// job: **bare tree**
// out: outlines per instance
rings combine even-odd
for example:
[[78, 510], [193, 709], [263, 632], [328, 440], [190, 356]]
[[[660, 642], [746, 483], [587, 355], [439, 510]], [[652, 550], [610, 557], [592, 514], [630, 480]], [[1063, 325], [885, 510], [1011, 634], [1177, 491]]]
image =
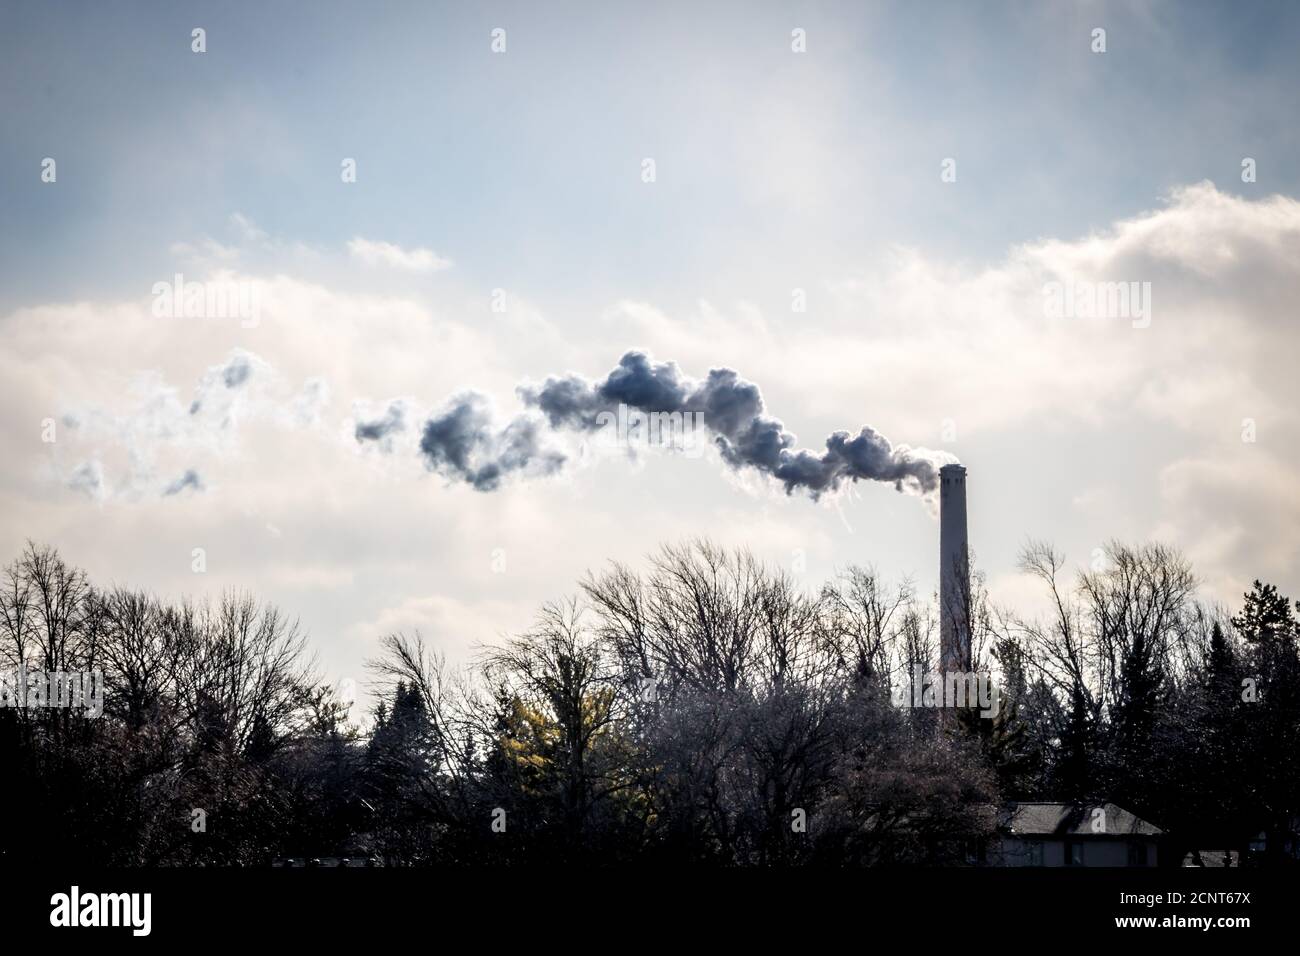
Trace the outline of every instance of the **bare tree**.
[[667, 546], [652, 559], [649, 578], [635, 581], [626, 569], [616, 566], [612, 575], [604, 579], [589, 578], [583, 588], [601, 615], [601, 631], [621, 661], [636, 661], [646, 674], [661, 678], [670, 687], [735, 690], [755, 677], [756, 643], [764, 626], [763, 575], [759, 564], [748, 552], [729, 553], [707, 541], [699, 540], [680, 546]]
[[914, 600], [914, 593], [910, 582], [905, 581], [895, 589], [889, 589], [883, 584], [874, 568], [853, 566], [822, 589], [822, 600], [828, 641], [839, 667], [858, 680], [883, 680], [886, 691], [896, 678], [896, 665], [903, 664], [904, 680], [910, 679], [909, 667], [893, 652], [893, 645], [901, 629], [901, 620], [910, 609]]
[[165, 719], [162, 711], [171, 691], [174, 630], [165, 626], [163, 608], [157, 598], [145, 592], [119, 588], [97, 597], [104, 624], [100, 652], [107, 670], [108, 698], [122, 714], [128, 729], [134, 732], [142, 731], [147, 721], [160, 722]]
[[[373, 685], [382, 700], [393, 700], [400, 685], [414, 691], [422, 702], [429, 736], [431, 779], [424, 782], [426, 794], [444, 817], [451, 818], [459, 811], [446, 801], [454, 796], [457, 808], [465, 804], [475, 761], [491, 733], [476, 720], [476, 714], [484, 708], [475, 690], [449, 670], [444, 656], [430, 650], [423, 636], [417, 632], [411, 635], [396, 633], [386, 635], [380, 639], [381, 654], [366, 663], [374, 678]], [[436, 785], [433, 775], [440, 777], [455, 793], [448, 796], [445, 786]]]
[[53, 548], [29, 543], [17, 562], [17, 573], [27, 581], [28, 607], [34, 627], [30, 629], [36, 665], [47, 671], [71, 671], [93, 664], [93, 645], [90, 640], [92, 633], [86, 628], [87, 600], [91, 592], [84, 572], [67, 564]]
[[244, 756], [255, 750], [264, 753], [275, 748], [300, 705], [302, 690], [313, 684], [305, 637], [297, 625], [273, 606], [260, 604], [250, 596], [228, 593], [215, 605], [183, 605], [165, 620], [171, 632], [164, 638], [172, 647], [171, 669], [178, 705], [200, 749], [217, 749]]
[[6, 566], [0, 600], [0, 659], [12, 669], [28, 662], [34, 654], [35, 640], [35, 608], [33, 583], [21, 562], [15, 561]]

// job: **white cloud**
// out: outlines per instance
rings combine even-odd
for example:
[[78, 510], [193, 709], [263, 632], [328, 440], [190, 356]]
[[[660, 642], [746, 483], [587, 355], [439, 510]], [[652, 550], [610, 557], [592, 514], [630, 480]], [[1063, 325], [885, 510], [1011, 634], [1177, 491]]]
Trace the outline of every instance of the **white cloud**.
[[257, 244], [266, 242], [269, 238], [267, 233], [248, 217], [237, 211], [229, 216], [230, 225], [238, 232], [240, 237], [244, 242]]
[[[1216, 454], [1176, 460], [1163, 469], [1160, 476], [1161, 494], [1167, 504], [1164, 519], [1154, 532], [1160, 537], [1181, 542], [1190, 559], [1201, 573], [1211, 572], [1217, 580], [1211, 582], [1222, 599], [1234, 601], [1247, 590], [1253, 577], [1292, 575], [1300, 568], [1300, 494], [1296, 488], [1297, 457], [1293, 448], [1226, 441]], [[1285, 591], [1297, 581], [1273, 578]]]
[[431, 249], [420, 247], [408, 250], [392, 243], [355, 237], [347, 243], [351, 256], [368, 266], [385, 266], [405, 271], [420, 272], [444, 271], [452, 265], [451, 260], [438, 255]]

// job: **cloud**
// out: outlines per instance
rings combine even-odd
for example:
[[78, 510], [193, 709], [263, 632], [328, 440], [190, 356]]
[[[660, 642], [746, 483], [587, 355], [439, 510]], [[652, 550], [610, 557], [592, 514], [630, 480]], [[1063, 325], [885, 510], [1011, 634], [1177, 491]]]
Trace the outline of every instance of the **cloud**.
[[1257, 443], [1224, 443], [1217, 455], [1181, 458], [1165, 466], [1159, 476], [1160, 492], [1165, 505], [1164, 518], [1154, 530], [1154, 536], [1182, 543], [1199, 571], [1211, 571], [1218, 580], [1217, 590], [1229, 600], [1240, 598], [1254, 577], [1268, 573], [1293, 575], [1281, 583], [1284, 589], [1300, 584], [1293, 576], [1300, 563], [1300, 496], [1295, 489], [1296, 462], [1284, 462], [1274, 449]]
[[499, 625], [509, 625], [522, 630], [532, 622], [536, 609], [524, 602], [495, 598], [468, 600], [447, 594], [410, 596], [394, 606], [384, 607], [371, 619], [353, 628], [352, 640], [368, 648], [374, 647], [377, 638], [391, 634], [420, 635], [441, 653], [447, 654], [457, 664], [466, 664], [476, 652], [499, 636]]
[[377, 442], [405, 429], [405, 418], [406, 408], [405, 403], [399, 400], [392, 401], [381, 418], [365, 421], [357, 421], [354, 432], [357, 442]]
[[163, 492], [163, 496], [168, 497], [176, 495], [187, 489], [191, 489], [198, 493], [204, 490], [204, 484], [198, 472], [192, 469], [187, 469], [182, 475], [169, 484]]
[[246, 354], [236, 354], [221, 371], [222, 380], [227, 388], [233, 389], [241, 386], [247, 381], [251, 372], [251, 365]]
[[239, 258], [240, 252], [237, 247], [226, 245], [207, 236], [192, 242], [183, 241], [174, 243], [168, 248], [171, 254], [181, 259], [211, 268], [230, 264]]
[[241, 350], [235, 350], [225, 364], [210, 369], [196, 389], [196, 396], [191, 403], [189, 410], [190, 415], [197, 415], [216, 399], [228, 410], [233, 400], [226, 393], [237, 390], [246, 385], [252, 375], [254, 362], [259, 361], [255, 356]]
[[265, 243], [269, 238], [267, 233], [248, 217], [237, 211], [230, 215], [229, 222], [232, 228], [236, 230], [242, 241], [249, 243]]
[[[174, 468], [178, 458], [205, 458], [218, 468], [239, 447], [241, 426], [257, 422], [279, 429], [312, 429], [323, 405], [325, 389], [322, 382], [309, 380], [299, 394], [291, 394], [267, 361], [251, 352], [235, 348], [224, 361], [208, 367], [194, 387], [194, 397], [187, 405], [181, 401], [180, 391], [155, 370], [138, 371], [129, 381], [125, 396], [106, 395], [68, 408], [60, 415], [66, 429], [57, 443], [93, 453], [94, 459], [65, 474], [66, 485], [104, 501], [113, 496], [134, 501], [152, 496], [173, 497], [187, 490], [204, 491], [206, 486], [197, 467], [187, 464], [178, 477], [167, 480], [160, 478]], [[63, 473], [57, 458], [50, 464], [55, 474]], [[109, 474], [114, 475], [110, 495]]]
[[67, 482], [68, 487], [85, 494], [93, 500], [102, 500], [106, 494], [102, 463], [93, 460], [79, 464], [68, 477]]
[[445, 270], [451, 267], [452, 261], [436, 254], [433, 250], [422, 247], [407, 250], [393, 243], [356, 237], [348, 242], [348, 249], [353, 258], [368, 266], [384, 266], [400, 270], [420, 273]]

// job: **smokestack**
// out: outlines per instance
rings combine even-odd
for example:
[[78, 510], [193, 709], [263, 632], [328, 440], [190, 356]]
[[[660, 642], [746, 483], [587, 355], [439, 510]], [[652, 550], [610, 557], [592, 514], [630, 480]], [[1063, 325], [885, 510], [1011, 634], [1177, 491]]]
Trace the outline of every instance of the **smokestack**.
[[968, 672], [971, 668], [970, 631], [970, 578], [966, 502], [966, 468], [958, 464], [946, 464], [940, 470], [940, 633], [941, 673]]

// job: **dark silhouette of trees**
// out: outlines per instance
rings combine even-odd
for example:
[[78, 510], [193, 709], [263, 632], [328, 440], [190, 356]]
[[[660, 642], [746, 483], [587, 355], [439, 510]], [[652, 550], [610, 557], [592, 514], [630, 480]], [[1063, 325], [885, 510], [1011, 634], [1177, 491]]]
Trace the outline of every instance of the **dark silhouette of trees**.
[[[30, 545], [0, 575], [0, 670], [103, 671], [104, 714], [96, 719], [68, 707], [0, 707], [0, 758], [13, 785], [0, 788], [1, 811], [25, 824], [0, 832], [0, 860], [60, 852], [100, 864], [264, 865], [279, 856], [368, 856], [390, 865], [637, 862], [725, 865], [890, 865], [979, 863], [1004, 799], [1113, 800], [1168, 830], [1173, 859], [1193, 850], [1238, 850], [1250, 861], [1291, 859], [1300, 801], [1300, 607], [1258, 581], [1235, 616], [1198, 602], [1187, 562], [1169, 548], [1111, 543], [1092, 567], [1072, 575], [1049, 544], [1027, 545], [1021, 567], [1044, 586], [1050, 614], [1030, 620], [993, 606], [975, 570], [969, 612], [973, 667], [992, 676], [1000, 693], [994, 712], [915, 706], [915, 680], [938, 665], [937, 618], [908, 582], [890, 588], [870, 568], [849, 568], [813, 592], [743, 552], [694, 541], [661, 549], [641, 571], [617, 564], [586, 577], [577, 596], [542, 608], [534, 627], [484, 650], [473, 666], [453, 672], [419, 634], [383, 636], [371, 667], [375, 706], [363, 729], [312, 666], [304, 633], [278, 609], [237, 593], [210, 603], [166, 603], [141, 590], [97, 588], [51, 549]], [[1263, 832], [1267, 854], [1248, 852]]]
[[1249, 762], [1249, 787], [1245, 797], [1268, 837], [1268, 852], [1276, 857], [1286, 846], [1296, 850], [1297, 807], [1300, 803], [1300, 620], [1295, 613], [1300, 607], [1278, 593], [1277, 587], [1255, 581], [1240, 613], [1231, 620], [1244, 645], [1245, 683], [1241, 713], [1247, 715], [1251, 731], [1244, 750]]

